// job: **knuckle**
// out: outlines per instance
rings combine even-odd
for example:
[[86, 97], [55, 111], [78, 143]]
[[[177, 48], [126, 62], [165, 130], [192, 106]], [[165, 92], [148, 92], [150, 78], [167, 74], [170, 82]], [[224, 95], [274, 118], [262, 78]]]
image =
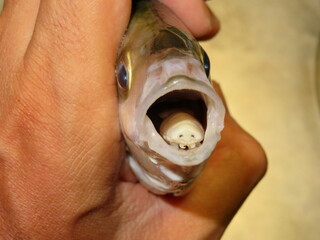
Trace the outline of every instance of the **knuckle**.
[[72, 49], [81, 50], [80, 49], [85, 38], [85, 34], [83, 34], [80, 25], [80, 21], [74, 12], [76, 12], [77, 4], [70, 4], [73, 6], [65, 6], [56, 11], [62, 11], [62, 13], [58, 12], [52, 15], [48, 23], [46, 28], [49, 29], [48, 34], [53, 48], [57, 50], [61, 50], [65, 53]]
[[244, 164], [246, 165], [247, 173], [247, 174], [251, 180], [252, 181], [256, 183], [257, 182], [264, 176], [267, 170], [268, 165], [266, 153], [261, 144], [255, 139], [249, 135], [248, 135], [246, 140], [244, 141], [247, 141], [247, 145], [244, 149]]
[[[54, 120], [54, 113], [56, 109], [57, 99], [55, 96], [55, 92], [43, 79], [50, 75], [45, 72], [40, 72], [37, 70], [33, 70], [33, 72], [29, 72], [22, 69], [15, 82], [15, 86], [12, 86], [13, 90], [9, 93], [7, 95], [4, 101], [6, 101], [9, 109], [1, 109], [5, 112], [6, 120], [4, 123], [8, 125], [8, 129], [16, 129], [23, 133], [33, 132], [37, 128], [47, 130], [51, 124], [53, 118]], [[18, 81], [22, 79], [24, 81]]]

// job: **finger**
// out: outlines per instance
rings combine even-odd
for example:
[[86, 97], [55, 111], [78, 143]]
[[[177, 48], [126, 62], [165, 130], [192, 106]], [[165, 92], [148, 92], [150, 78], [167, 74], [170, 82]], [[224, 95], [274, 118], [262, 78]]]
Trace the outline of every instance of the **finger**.
[[24, 55], [33, 33], [36, 19], [40, 3], [40, 0], [32, 0], [28, 1], [18, 0], [6, 0], [4, 3], [3, 11], [1, 15], [1, 19], [0, 22], [2, 31], [1, 36], [1, 47], [7, 50], [10, 54], [6, 54], [5, 58], [14, 58], [21, 57]]
[[[105, 109], [105, 106], [112, 106], [109, 112], [117, 112], [116, 106], [116, 91], [114, 77], [114, 63], [118, 45], [129, 20], [130, 12], [130, 5], [131, 1], [113, 1], [97, 0], [88, 2], [83, 0], [76, 1], [70, 0], [47, 0], [41, 2], [38, 16], [33, 37], [25, 57], [26, 67], [34, 72], [36, 63], [40, 72], [47, 71], [41, 79], [47, 81], [50, 79], [54, 81], [55, 86], [63, 97], [64, 101], [70, 103], [70, 106], [82, 106], [84, 110], [91, 111], [93, 106], [96, 109]], [[101, 121], [96, 123], [105, 125], [108, 119], [100, 117]], [[44, 84], [51, 84], [54, 82], [46, 82]]]
[[203, 0], [187, 0], [189, 1], [181, 0], [174, 0], [176, 1], [168, 0], [160, 0], [165, 4], [173, 10], [177, 15], [186, 25], [196, 38], [201, 39], [207, 39], [213, 36], [218, 32], [220, 28], [220, 24], [218, 20], [208, 7]]
[[265, 173], [267, 165], [266, 158], [264, 151], [258, 142], [247, 133], [227, 114], [225, 121], [225, 128], [222, 133], [222, 137], [202, 174], [199, 177], [192, 191], [186, 197], [178, 199], [169, 199], [170, 202], [190, 212], [208, 219], [213, 219], [215, 223], [223, 227], [227, 225], [248, 195]]
[[[130, 10], [130, 1], [117, 1], [113, 0], [111, 1], [99, 0], [91, 1], [89, 5], [87, 1], [82, 0], [78, 1], [66, 0], [47, 0], [41, 2], [40, 9], [35, 31], [35, 37], [41, 37], [41, 40], [55, 41], [62, 44], [58, 48], [64, 47], [68, 43], [68, 51], [78, 51], [77, 46], [85, 41], [86, 47], [92, 51], [99, 48], [99, 52], [106, 50], [105, 52], [116, 51], [119, 40], [122, 36], [128, 21]], [[117, 21], [117, 25], [115, 25], [115, 21]], [[71, 44], [75, 44], [74, 48]]]
[[[201, 191], [203, 198], [207, 188], [207, 199], [206, 203], [210, 210], [208, 213], [221, 223], [227, 224], [254, 187], [264, 175], [266, 170], [266, 156], [260, 144], [251, 136], [247, 133], [232, 119], [228, 114], [225, 121], [226, 128], [222, 133], [222, 139], [212, 157], [209, 159], [207, 167], [199, 180], [200, 183], [196, 191]], [[198, 210], [205, 214], [204, 208]]]
[[[58, 174], [63, 173], [73, 185], [69, 187], [63, 182], [58, 185], [60, 189], [66, 189], [80, 194], [74, 194], [74, 201], [81, 204], [79, 212], [101, 204], [108, 196], [110, 191], [114, 186], [124, 150], [120, 140], [120, 130], [118, 124], [117, 93], [114, 79], [114, 64], [118, 45], [129, 20], [131, 1], [127, 0], [118, 1], [94, 0], [89, 2], [82, 0], [43, 0], [41, 2], [33, 36], [24, 59], [25, 65], [25, 70], [28, 74], [28, 80], [24, 79], [24, 85], [32, 85], [28, 89], [37, 89], [37, 96], [31, 96], [37, 100], [35, 104], [38, 110], [36, 118], [54, 120], [54, 124], [59, 129], [39, 137], [46, 139], [53, 135], [52, 139], [59, 139], [63, 151], [67, 156], [57, 156], [56, 166]], [[38, 137], [37, 142], [42, 142]]]

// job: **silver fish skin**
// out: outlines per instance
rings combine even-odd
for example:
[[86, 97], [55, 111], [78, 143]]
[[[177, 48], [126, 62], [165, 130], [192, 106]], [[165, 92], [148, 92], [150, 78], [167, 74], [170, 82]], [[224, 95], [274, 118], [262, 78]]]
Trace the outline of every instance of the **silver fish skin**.
[[[209, 63], [206, 54], [200, 45], [191, 35], [188, 30], [176, 16], [166, 6], [155, 0], [147, 1], [142, 0], [135, 3], [132, 17], [126, 33], [123, 38], [118, 54], [116, 64], [116, 73], [118, 86], [120, 123], [123, 135], [128, 148], [126, 162], [139, 180], [147, 189], [156, 194], [170, 194], [177, 196], [186, 194], [201, 172], [220, 138], [220, 133], [224, 126], [225, 109], [221, 100], [213, 88], [211, 80], [206, 71]], [[159, 126], [170, 113], [179, 111], [190, 114], [203, 126], [204, 132], [203, 140], [195, 147], [182, 149], [178, 146], [167, 142], [159, 132]]]

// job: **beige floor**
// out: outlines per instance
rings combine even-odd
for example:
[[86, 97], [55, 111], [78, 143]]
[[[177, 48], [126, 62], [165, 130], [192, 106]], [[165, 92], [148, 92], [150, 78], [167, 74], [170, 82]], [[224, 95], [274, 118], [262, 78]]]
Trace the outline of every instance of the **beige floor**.
[[320, 31], [320, 0], [270, 0], [266, 1], [258, 0], [218, 0], [209, 2], [222, 21], [222, 30], [216, 39], [212, 40], [204, 45], [212, 59], [213, 70], [212, 75], [220, 82], [225, 93], [232, 112], [239, 122], [261, 142], [265, 148], [269, 158], [269, 169], [267, 175], [245, 203], [227, 230], [223, 240], [283, 240], [320, 239], [320, 113], [316, 100], [315, 80], [316, 52]]
[[320, 0], [270, 0], [266, 1], [258, 0], [219, 0], [208, 2], [222, 20], [222, 31], [216, 39], [204, 44], [212, 60], [213, 70], [213, 77], [220, 82], [224, 90], [232, 113], [245, 128], [261, 141], [267, 152], [269, 159], [269, 170], [266, 176], [249, 198], [234, 219], [223, 238], [225, 240], [299, 240], [303, 239], [320, 240], [320, 113], [316, 101], [315, 78], [315, 68], [316, 50], [319, 39], [320, 25]]

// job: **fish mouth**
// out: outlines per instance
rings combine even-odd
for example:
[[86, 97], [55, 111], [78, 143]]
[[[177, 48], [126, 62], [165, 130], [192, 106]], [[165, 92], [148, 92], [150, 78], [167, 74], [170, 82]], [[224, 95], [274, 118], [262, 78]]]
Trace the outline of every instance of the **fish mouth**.
[[[147, 111], [147, 115], [153, 124], [158, 133], [165, 141], [168, 144], [175, 147], [180, 150], [192, 150], [202, 145], [204, 134], [207, 127], [207, 108], [203, 94], [199, 91], [188, 89], [180, 89], [178, 90], [174, 90], [167, 93], [159, 98], [151, 105]], [[180, 139], [176, 138], [172, 135], [180, 135]], [[196, 133], [189, 132], [191, 127]], [[203, 135], [198, 138], [194, 135], [198, 134]], [[186, 134], [190, 134], [190, 138], [187, 138]], [[167, 120], [170, 118], [175, 120]], [[180, 133], [176, 132], [180, 130]], [[177, 129], [172, 129], [174, 127]]]
[[[143, 92], [147, 92], [147, 94], [142, 94], [138, 102], [140, 108], [137, 108], [135, 125], [134, 130], [133, 138], [138, 139], [136, 144], [147, 153], [151, 161], [167, 160], [172, 163], [182, 166], [194, 166], [203, 163], [211, 154], [216, 144], [220, 138], [220, 132], [223, 128], [224, 110], [223, 104], [207, 79], [196, 79], [180, 75], [172, 77], [166, 81], [164, 85], [156, 85], [157, 81], [149, 81], [153, 86], [149, 88], [148, 83], [144, 85]], [[195, 139], [188, 138], [181, 140], [176, 138], [181, 135], [179, 131], [192, 133], [188, 136], [195, 135]], [[188, 115], [188, 119], [181, 124], [175, 120], [186, 117], [184, 116]], [[163, 127], [166, 123], [172, 124], [178, 128]]]

